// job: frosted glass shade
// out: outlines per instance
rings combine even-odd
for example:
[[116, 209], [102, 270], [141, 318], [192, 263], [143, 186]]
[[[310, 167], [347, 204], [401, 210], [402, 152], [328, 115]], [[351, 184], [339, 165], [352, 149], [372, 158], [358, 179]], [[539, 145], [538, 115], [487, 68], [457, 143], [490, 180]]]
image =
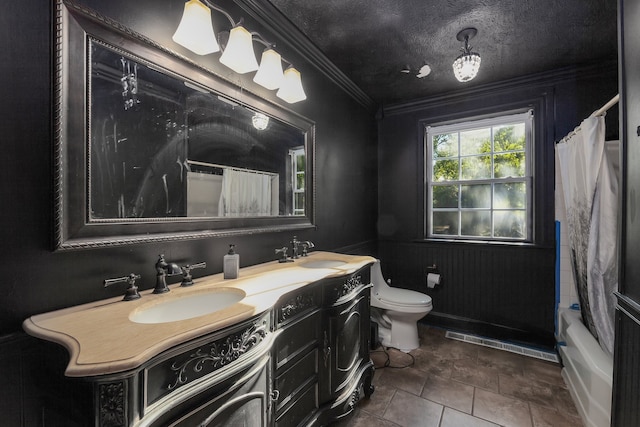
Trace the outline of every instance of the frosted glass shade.
[[254, 127], [258, 130], [263, 130], [267, 128], [269, 123], [269, 117], [261, 113], [257, 112], [253, 115], [252, 119], [252, 123]]
[[281, 55], [274, 50], [270, 48], [263, 51], [259, 69], [254, 77], [253, 81], [269, 90], [273, 90], [279, 88], [284, 77], [282, 68]]
[[253, 48], [252, 34], [242, 26], [237, 26], [230, 30], [228, 43], [220, 58], [220, 62], [231, 69], [240, 74], [258, 70], [258, 65]]
[[220, 49], [216, 39], [211, 19], [211, 10], [199, 0], [190, 0], [185, 3], [183, 15], [179, 25], [172, 38], [177, 43], [197, 54], [202, 55], [218, 52]]
[[476, 53], [471, 52], [469, 53], [465, 53], [461, 55], [454, 61], [453, 66], [453, 70], [456, 78], [461, 82], [466, 82], [472, 80], [477, 74], [479, 70], [481, 61], [480, 55]]
[[288, 67], [284, 72], [284, 76], [281, 87], [276, 94], [278, 97], [289, 103], [294, 103], [307, 99], [302, 85], [300, 72], [293, 67]]

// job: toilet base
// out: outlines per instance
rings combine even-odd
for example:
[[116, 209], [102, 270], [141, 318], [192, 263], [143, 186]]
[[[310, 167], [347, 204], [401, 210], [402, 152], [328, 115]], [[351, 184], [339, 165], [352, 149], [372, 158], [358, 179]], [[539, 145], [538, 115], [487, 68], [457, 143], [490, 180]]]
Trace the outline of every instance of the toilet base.
[[420, 346], [417, 325], [418, 316], [422, 318], [426, 313], [419, 314], [415, 317], [403, 318], [402, 319], [396, 318], [390, 319], [387, 315], [387, 313], [373, 307], [371, 313], [373, 319], [378, 325], [378, 337], [381, 344], [385, 347], [389, 347], [397, 349], [403, 352], [408, 353]]

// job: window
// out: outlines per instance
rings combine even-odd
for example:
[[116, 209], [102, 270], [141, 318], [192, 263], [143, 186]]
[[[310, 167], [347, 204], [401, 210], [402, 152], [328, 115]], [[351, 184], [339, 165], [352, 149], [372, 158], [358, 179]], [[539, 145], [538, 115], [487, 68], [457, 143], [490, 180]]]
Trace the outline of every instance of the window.
[[293, 210], [293, 215], [305, 215], [305, 167], [306, 163], [304, 147], [300, 147], [289, 151], [291, 159], [292, 180]]
[[529, 112], [481, 120], [430, 127], [426, 128], [426, 237], [437, 238], [522, 241], [532, 240], [532, 132], [533, 114]]

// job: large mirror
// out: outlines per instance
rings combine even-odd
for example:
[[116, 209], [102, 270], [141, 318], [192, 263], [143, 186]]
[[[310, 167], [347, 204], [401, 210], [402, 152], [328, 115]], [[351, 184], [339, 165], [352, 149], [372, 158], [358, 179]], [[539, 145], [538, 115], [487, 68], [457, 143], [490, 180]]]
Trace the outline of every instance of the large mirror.
[[111, 20], [66, 1], [59, 1], [57, 15], [62, 36], [57, 46], [56, 158], [57, 222], [56, 249], [67, 249], [273, 231], [311, 227], [313, 223], [313, 173], [314, 127], [311, 121], [232, 85], [205, 69]]

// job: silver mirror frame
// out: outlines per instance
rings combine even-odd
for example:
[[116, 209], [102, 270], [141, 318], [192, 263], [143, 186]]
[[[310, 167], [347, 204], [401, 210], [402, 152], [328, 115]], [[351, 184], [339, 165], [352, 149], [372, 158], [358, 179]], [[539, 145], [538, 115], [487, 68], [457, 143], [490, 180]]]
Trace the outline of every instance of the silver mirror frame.
[[[53, 112], [54, 144], [53, 152], [54, 168], [54, 215], [55, 221], [54, 250], [85, 249], [155, 242], [197, 239], [235, 235], [296, 230], [314, 227], [315, 173], [315, 124], [299, 114], [263, 99], [243, 88], [238, 88], [215, 73], [131, 30], [124, 26], [85, 7], [66, 0], [56, 0], [54, 38], [55, 42]], [[118, 219], [98, 222], [90, 220], [88, 182], [90, 175], [90, 154], [88, 148], [90, 117], [87, 100], [91, 89], [87, 87], [89, 63], [87, 46], [90, 37], [120, 48], [123, 52], [136, 56], [161, 69], [170, 70], [176, 74], [278, 119], [302, 131], [305, 135], [306, 173], [305, 196], [305, 216], [252, 217], [246, 218], [150, 218]]]

